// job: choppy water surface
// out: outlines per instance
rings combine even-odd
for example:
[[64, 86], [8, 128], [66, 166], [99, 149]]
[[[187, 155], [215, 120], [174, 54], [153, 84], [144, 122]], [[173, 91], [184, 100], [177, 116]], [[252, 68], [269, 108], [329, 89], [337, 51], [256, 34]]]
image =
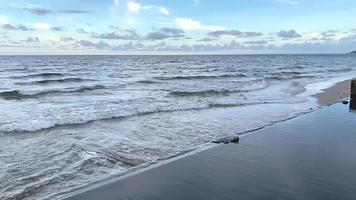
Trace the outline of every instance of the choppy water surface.
[[323, 83], [352, 76], [356, 70], [356, 57], [352, 55], [252, 55], [248, 56], [4, 56], [0, 57], [0, 199], [42, 199], [61, 192], [119, 173], [125, 172], [128, 168], [160, 158], [174, 155], [191, 149], [205, 143], [222, 137], [247, 131], [268, 125], [308, 111], [318, 106], [309, 96], [303, 95], [307, 84]]

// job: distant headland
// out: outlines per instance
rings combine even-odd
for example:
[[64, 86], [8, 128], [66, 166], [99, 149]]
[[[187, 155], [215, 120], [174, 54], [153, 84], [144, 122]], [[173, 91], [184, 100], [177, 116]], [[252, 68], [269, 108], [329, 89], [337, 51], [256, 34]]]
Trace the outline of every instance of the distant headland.
[[356, 54], [356, 50], [351, 52], [349, 53], [351, 54]]

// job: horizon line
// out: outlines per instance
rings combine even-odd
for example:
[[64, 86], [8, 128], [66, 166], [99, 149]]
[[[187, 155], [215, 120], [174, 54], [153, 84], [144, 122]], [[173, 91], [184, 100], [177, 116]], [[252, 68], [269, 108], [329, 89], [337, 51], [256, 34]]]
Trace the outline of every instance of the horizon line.
[[201, 54], [197, 53], [198, 54], [0, 54], [0, 56], [222, 56], [227, 55], [234, 56], [261, 55], [345, 55], [352, 54], [352, 52], [348, 52], [346, 53], [243, 53], [245, 54], [234, 53], [228, 54], [230, 53], [214, 54], [204, 54], [206, 53]]

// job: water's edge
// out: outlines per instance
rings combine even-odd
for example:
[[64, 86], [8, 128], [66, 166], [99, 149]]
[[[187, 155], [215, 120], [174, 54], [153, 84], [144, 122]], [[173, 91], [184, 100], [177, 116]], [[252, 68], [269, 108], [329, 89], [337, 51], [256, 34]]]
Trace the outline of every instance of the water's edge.
[[[134, 167], [128, 168], [127, 170], [96, 181], [84, 186], [79, 187], [66, 191], [49, 196], [43, 199], [45, 200], [54, 199], [58, 199], [62, 200], [75, 195], [115, 182], [144, 172], [149, 170], [175, 161], [198, 153], [210, 149], [215, 148], [219, 146], [225, 144], [217, 144], [212, 142], [216, 141], [226, 139], [226, 137], [217, 139], [192, 148], [189, 150], [184, 151], [177, 154], [166, 157], [159, 158], [142, 164]], [[299, 117], [319, 111], [335, 104], [340, 103], [340, 101], [345, 100], [347, 97], [338, 99], [333, 102], [326, 105], [320, 105], [314, 109], [299, 113], [294, 113], [293, 115], [279, 121], [273, 122], [270, 124], [250, 130], [238, 133], [231, 134], [228, 138], [238, 137], [242, 138], [250, 135], [255, 133], [256, 131], [260, 130], [283, 123], [287, 121], [293, 120]], [[318, 92], [310, 97], [317, 100], [319, 94], [324, 93], [328, 93], [328, 90], [340, 84], [347, 83], [352, 79], [346, 78], [343, 79], [337, 79], [336, 82], [330, 83], [327, 88], [323, 88], [320, 92]]]

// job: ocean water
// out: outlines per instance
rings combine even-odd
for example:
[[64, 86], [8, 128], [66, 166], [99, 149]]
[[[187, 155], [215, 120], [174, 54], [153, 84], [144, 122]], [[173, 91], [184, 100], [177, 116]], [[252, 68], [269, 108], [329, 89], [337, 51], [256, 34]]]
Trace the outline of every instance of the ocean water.
[[152, 161], [166, 158], [195, 149], [204, 144], [223, 137], [240, 134], [278, 122], [313, 110], [319, 107], [312, 95], [330, 84], [356, 76], [356, 57], [352, 55], [228, 55], [224, 56], [0, 56], [0, 199], [53, 199], [59, 197], [62, 193], [98, 180], [122, 173], [135, 166]]

